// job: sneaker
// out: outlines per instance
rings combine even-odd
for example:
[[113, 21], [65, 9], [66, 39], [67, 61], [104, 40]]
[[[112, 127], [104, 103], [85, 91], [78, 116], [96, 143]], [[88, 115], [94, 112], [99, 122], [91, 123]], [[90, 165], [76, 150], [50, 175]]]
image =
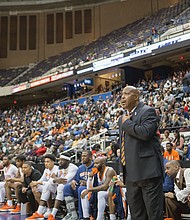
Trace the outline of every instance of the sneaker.
[[48, 218], [48, 217], [51, 213], [52, 210], [48, 208], [46, 212], [43, 214], [44, 218]]
[[9, 213], [13, 214], [17, 214], [20, 213], [21, 209], [20, 205], [18, 205], [14, 208], [16, 209], [14, 209]]
[[78, 220], [78, 216], [71, 216], [73, 215], [69, 213], [61, 220]]
[[49, 214], [48, 219], [49, 220], [55, 220], [55, 217], [51, 214]]
[[172, 218], [166, 218], [163, 220], [175, 220]]
[[7, 212], [14, 209], [14, 208], [13, 204], [12, 206], [9, 206], [7, 203], [0, 208], [0, 212]]
[[43, 215], [36, 212], [34, 213], [33, 214], [33, 215], [25, 219], [26, 220], [32, 219], [43, 220], [44, 218], [44, 216]]

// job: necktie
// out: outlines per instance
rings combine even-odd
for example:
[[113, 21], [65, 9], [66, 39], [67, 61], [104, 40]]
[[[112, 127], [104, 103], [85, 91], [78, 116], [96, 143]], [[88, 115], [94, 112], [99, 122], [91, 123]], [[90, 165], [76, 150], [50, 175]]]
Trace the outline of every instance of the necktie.
[[125, 146], [124, 139], [125, 141], [124, 136], [124, 132], [122, 132], [122, 136], [121, 145], [121, 162], [124, 167], [126, 165], [125, 156], [125, 151], [124, 146], [125, 148], [124, 144]]

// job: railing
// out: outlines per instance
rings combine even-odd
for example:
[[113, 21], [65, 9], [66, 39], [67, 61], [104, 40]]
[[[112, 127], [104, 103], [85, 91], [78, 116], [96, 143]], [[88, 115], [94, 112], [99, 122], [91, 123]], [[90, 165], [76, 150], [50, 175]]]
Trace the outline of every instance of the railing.
[[[103, 131], [105, 132], [102, 132], [90, 138], [88, 142], [88, 147], [91, 151], [92, 149], [92, 147], [96, 144], [100, 144], [102, 150], [104, 151], [106, 146], [106, 142], [105, 144], [106, 139], [106, 135], [107, 131]], [[75, 154], [71, 156], [71, 158], [75, 158], [75, 163], [79, 162], [78, 159], [78, 152], [80, 152], [84, 149], [80, 149], [78, 146], [74, 146], [76, 147], [73, 147], [63, 152], [63, 154], [65, 153], [69, 153], [74, 152]]]
[[94, 136], [89, 139], [89, 146], [91, 150], [92, 148], [95, 144], [100, 144], [102, 150], [104, 151], [106, 146], [105, 142], [106, 140], [106, 135], [105, 135], [107, 132], [107, 130], [103, 132]]

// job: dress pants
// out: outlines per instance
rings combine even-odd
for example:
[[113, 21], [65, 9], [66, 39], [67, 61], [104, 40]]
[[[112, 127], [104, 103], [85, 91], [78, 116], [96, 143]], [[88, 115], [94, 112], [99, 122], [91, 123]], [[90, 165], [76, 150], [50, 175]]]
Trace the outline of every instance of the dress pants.
[[131, 219], [134, 220], [163, 220], [163, 178], [161, 175], [160, 177], [152, 178], [136, 182], [132, 182], [128, 181], [126, 182], [127, 190], [127, 200], [131, 213]]
[[172, 198], [165, 198], [166, 214], [167, 217], [172, 218], [175, 220], [179, 220], [183, 219], [181, 217], [181, 213], [188, 214], [190, 213], [190, 210], [187, 204], [185, 202], [185, 204], [181, 202], [176, 200], [176, 198], [170, 199]]
[[35, 198], [31, 189], [27, 190], [27, 191], [26, 193], [22, 193], [22, 189], [23, 188], [19, 189], [19, 199], [21, 203], [25, 203], [29, 202], [30, 204], [31, 210], [33, 213], [37, 210]]

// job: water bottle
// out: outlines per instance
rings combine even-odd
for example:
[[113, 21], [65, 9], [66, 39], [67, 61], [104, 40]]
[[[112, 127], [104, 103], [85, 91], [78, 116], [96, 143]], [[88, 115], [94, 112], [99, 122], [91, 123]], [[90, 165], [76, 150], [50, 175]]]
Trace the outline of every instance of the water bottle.
[[[114, 185], [110, 186], [110, 187], [109, 191], [112, 192], [113, 192], [114, 188]], [[117, 180], [117, 176], [113, 176], [112, 181], [113, 182], [115, 182]]]

